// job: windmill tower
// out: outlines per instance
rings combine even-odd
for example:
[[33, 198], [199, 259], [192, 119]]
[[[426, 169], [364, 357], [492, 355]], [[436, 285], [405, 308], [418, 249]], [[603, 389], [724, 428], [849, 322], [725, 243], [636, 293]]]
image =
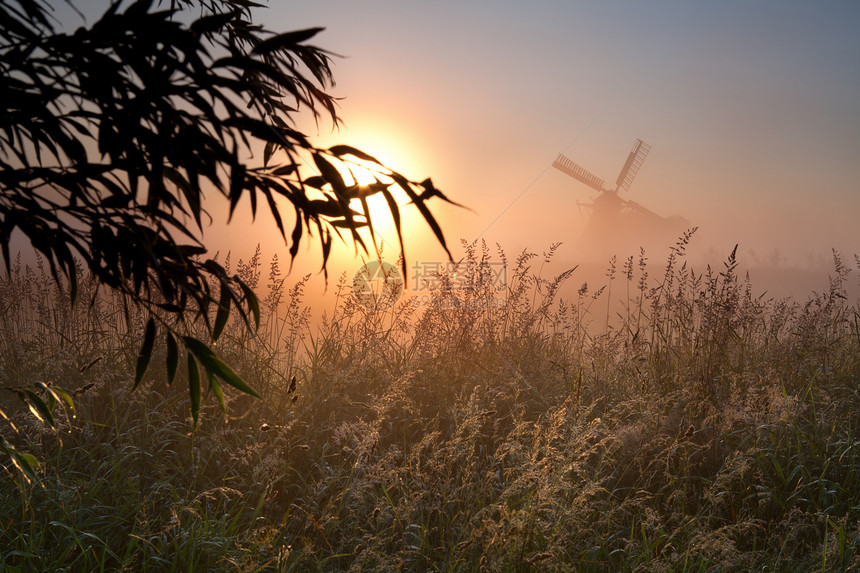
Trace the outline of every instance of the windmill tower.
[[616, 180], [614, 188], [606, 187], [603, 180], [560, 153], [552, 164], [555, 168], [587, 185], [599, 193], [595, 199], [589, 203], [578, 202], [579, 206], [588, 208], [591, 212], [583, 238], [587, 247], [598, 250], [602, 254], [608, 253], [617, 254], [618, 249], [635, 249], [654, 239], [670, 241], [678, 235], [688, 224], [682, 217], [663, 217], [646, 208], [639, 203], [620, 197], [618, 193], [628, 191], [652, 147], [638, 138], [632, 148]]

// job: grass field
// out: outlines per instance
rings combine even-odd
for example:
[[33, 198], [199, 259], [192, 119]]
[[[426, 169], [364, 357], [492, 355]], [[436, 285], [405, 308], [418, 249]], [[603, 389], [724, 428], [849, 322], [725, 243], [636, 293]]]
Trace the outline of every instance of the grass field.
[[[2, 392], [3, 437], [41, 463], [39, 482], [28, 483], [7, 461], [0, 488], [0, 571], [17, 571], [840, 571], [858, 570], [860, 549], [860, 306], [844, 294], [860, 273], [835, 253], [830, 282], [804, 300], [756, 298], [732, 254], [719, 269], [691, 269], [683, 258], [688, 237], [682, 237], [661, 265], [635, 257], [612, 265], [601, 288], [582, 286], [569, 301], [558, 296], [563, 281], [576, 282], [576, 271], [543, 278], [536, 269], [553, 254], [522, 253], [513, 259], [485, 247], [466, 248], [467, 276], [454, 287], [443, 276], [427, 305], [417, 308], [407, 303], [374, 312], [357, 304], [342, 277], [336, 309], [311, 325], [312, 312], [302, 306], [304, 281], [286, 287], [276, 261], [264, 266], [260, 253], [232, 267], [262, 294], [264, 317], [257, 337], [232, 324], [216, 349], [265, 398], [261, 401], [226, 390], [227, 418], [208, 395], [197, 431], [191, 431], [187, 382], [180, 377], [167, 387], [162, 347], [140, 389], [130, 393], [145, 317], [86, 282], [74, 309], [42, 269], [17, 265], [0, 284], [0, 380], [4, 388], [33, 389], [40, 382], [64, 388], [73, 396], [76, 410], [54, 407], [55, 430], [38, 421], [13, 392]], [[499, 291], [486, 262], [507, 263], [507, 285]]]

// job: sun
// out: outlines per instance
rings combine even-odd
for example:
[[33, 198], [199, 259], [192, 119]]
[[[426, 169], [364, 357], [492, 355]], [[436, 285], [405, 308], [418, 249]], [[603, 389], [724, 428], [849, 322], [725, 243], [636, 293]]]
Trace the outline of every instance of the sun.
[[384, 249], [389, 252], [399, 252], [399, 241], [396, 221], [389, 201], [393, 201], [397, 208], [402, 232], [404, 220], [410, 210], [406, 193], [396, 185], [394, 180], [387, 175], [391, 172], [379, 164], [351, 158], [344, 164], [347, 172], [344, 178], [346, 183], [357, 185], [360, 192], [365, 193], [364, 202], [358, 198], [352, 199], [349, 205], [354, 212], [360, 213], [363, 219], [368, 223], [365, 234], [369, 238], [371, 227], [373, 235], [372, 239], [377, 245], [382, 244]]
[[[354, 185], [366, 191], [364, 204], [357, 198], [350, 201], [349, 206], [359, 221], [364, 221], [366, 213], [373, 227], [372, 237], [368, 225], [357, 230], [362, 244], [355, 244], [351, 239], [351, 233], [341, 227], [333, 229], [342, 240], [334, 240], [332, 255], [347, 266], [358, 260], [383, 258], [394, 264], [403, 253], [411, 264], [417, 257], [441, 259], [439, 243], [433, 229], [428, 225], [419, 209], [390, 175], [397, 172], [410, 181], [420, 181], [434, 174], [438, 162], [434, 152], [426, 150], [421, 137], [417, 137], [406, 123], [395, 123], [371, 113], [356, 115], [345, 132], [323, 136], [319, 143], [320, 148], [338, 146], [344, 142], [379, 161], [370, 161], [351, 155], [342, 155], [331, 161], [342, 175], [344, 184], [350, 187]], [[450, 220], [444, 202], [433, 200], [426, 207], [444, 230]], [[399, 229], [393, 217], [390, 203], [394, 203], [399, 217]], [[416, 184], [410, 189], [419, 195], [423, 190]], [[440, 180], [438, 176], [433, 178], [435, 184]]]

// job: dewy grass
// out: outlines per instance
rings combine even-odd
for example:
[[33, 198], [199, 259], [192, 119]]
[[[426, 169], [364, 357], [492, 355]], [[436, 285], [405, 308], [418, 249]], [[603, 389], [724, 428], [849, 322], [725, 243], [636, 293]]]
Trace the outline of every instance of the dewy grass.
[[[734, 252], [720, 268], [692, 269], [683, 255], [692, 234], [683, 235], [661, 271], [651, 273], [645, 253], [608, 264], [607, 285], [572, 285], [575, 269], [547, 278], [540, 271], [554, 255], [555, 245], [541, 256], [526, 251], [511, 259], [485, 245], [465, 245], [458, 282], [445, 275], [420, 309], [406, 300], [384, 311], [370, 311], [352, 299], [345, 275], [335, 288], [339, 300], [313, 327], [302, 301], [304, 278], [288, 287], [273, 257], [265, 281], [260, 251], [236, 270], [262, 292], [264, 317], [255, 336], [232, 323], [219, 341], [219, 351], [265, 397], [261, 402], [225, 389], [227, 420], [211, 396], [203, 403], [200, 427], [193, 433], [182, 379], [167, 387], [165, 373], [154, 366], [136, 392], [130, 393], [137, 350], [146, 320], [135, 309], [83, 282], [77, 306], [37, 268], [18, 263], [0, 285], [0, 384], [7, 388], [33, 387], [38, 381], [64, 387], [74, 394], [76, 410], [46, 429], [7, 391], [0, 405], [16, 429], [3, 421], [2, 437], [41, 463], [40, 485], [16, 489], [13, 469], [6, 466], [0, 513], [0, 570], [9, 571], [57, 570], [376, 571], [856, 570], [860, 562], [860, 314], [846, 287], [859, 274], [834, 253], [834, 272], [824, 290], [801, 301], [757, 297]], [[493, 280], [490, 261], [509, 262], [504, 291]]]

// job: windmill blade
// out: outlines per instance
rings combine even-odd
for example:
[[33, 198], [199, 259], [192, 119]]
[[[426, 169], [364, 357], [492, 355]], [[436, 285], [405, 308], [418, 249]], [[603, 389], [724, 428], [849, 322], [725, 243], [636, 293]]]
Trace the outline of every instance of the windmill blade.
[[553, 167], [599, 191], [604, 191], [603, 180], [595, 176], [584, 168], [560, 153], [553, 163]]
[[616, 182], [616, 190], [626, 191], [630, 187], [646, 157], [651, 148], [651, 146], [643, 142], [641, 139], [637, 139], [622, 169]]

